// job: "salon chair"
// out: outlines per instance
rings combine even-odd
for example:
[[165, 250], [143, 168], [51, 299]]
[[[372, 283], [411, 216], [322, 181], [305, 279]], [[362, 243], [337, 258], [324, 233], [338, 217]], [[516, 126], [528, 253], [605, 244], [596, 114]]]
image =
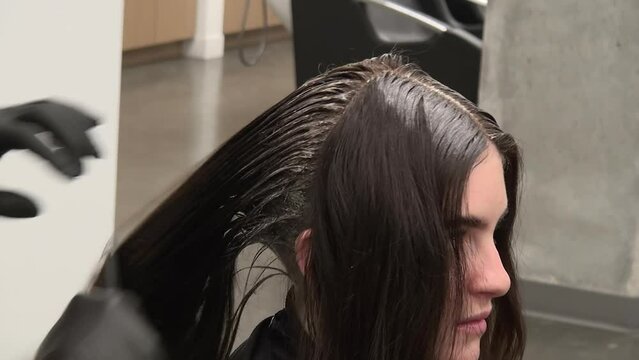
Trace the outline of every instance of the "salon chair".
[[425, 13], [443, 22], [452, 27], [458, 28], [467, 31], [481, 39], [483, 34], [484, 21], [483, 6], [478, 4], [482, 1], [472, 0], [418, 0], [419, 9]]
[[314, 76], [333, 67], [361, 60], [392, 51], [406, 56], [437, 80], [460, 93], [473, 102], [477, 101], [481, 55], [481, 40], [465, 30], [453, 27], [420, 11], [420, 5], [414, 0], [396, 0], [392, 2], [383, 0], [292, 0], [294, 49], [296, 66], [296, 78], [298, 86]]

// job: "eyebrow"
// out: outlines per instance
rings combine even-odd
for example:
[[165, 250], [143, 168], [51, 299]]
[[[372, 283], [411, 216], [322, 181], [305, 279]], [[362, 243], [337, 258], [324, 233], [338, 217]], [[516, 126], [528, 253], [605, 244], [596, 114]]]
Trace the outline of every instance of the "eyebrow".
[[[456, 226], [459, 227], [479, 229], [488, 227], [488, 222], [484, 219], [475, 216], [469, 215], [471, 216], [461, 216], [455, 223]], [[504, 219], [508, 213], [508, 208], [506, 208], [502, 214], [497, 222], [497, 227]]]

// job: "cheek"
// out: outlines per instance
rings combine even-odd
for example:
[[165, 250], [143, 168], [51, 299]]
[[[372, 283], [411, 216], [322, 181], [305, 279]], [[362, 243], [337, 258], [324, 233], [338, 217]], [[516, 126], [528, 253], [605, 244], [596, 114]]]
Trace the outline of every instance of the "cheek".
[[467, 288], [472, 287], [481, 277], [484, 267], [485, 247], [480, 244], [481, 239], [474, 235], [470, 235], [466, 240], [464, 244], [464, 254], [465, 284]]
[[466, 293], [472, 293], [473, 291], [481, 280], [485, 267], [486, 249], [486, 245], [482, 244], [482, 240], [478, 234], [472, 234], [467, 237], [464, 246], [464, 268], [465, 272], [464, 276]]

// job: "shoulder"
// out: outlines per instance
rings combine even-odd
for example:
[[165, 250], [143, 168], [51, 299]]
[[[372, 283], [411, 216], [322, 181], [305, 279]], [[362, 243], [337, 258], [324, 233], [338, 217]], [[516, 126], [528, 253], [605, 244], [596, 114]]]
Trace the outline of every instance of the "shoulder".
[[289, 314], [283, 310], [259, 323], [247, 340], [240, 345], [232, 355], [230, 360], [295, 360], [295, 354], [296, 338], [298, 334], [292, 333], [294, 328], [291, 323], [295, 319], [291, 319]]

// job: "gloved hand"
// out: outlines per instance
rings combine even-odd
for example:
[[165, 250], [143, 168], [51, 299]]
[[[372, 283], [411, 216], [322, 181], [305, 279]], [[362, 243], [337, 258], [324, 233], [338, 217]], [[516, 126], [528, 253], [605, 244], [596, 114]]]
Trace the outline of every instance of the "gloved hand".
[[[76, 177], [82, 173], [81, 158], [88, 156], [99, 157], [98, 152], [86, 133], [91, 128], [97, 125], [97, 121], [90, 116], [72, 107], [54, 101], [44, 100], [6, 108], [0, 110], [0, 157], [10, 150], [17, 149], [24, 149], [32, 151], [46, 160], [59, 171], [70, 178]], [[37, 209], [34, 203], [26, 197], [12, 192], [0, 191], [0, 216], [19, 217], [33, 217], [37, 215]]]
[[139, 311], [134, 297], [117, 290], [96, 289], [91, 294], [83, 295], [78, 295], [73, 298], [62, 316], [50, 331], [38, 350], [35, 360], [163, 360], [167, 358], [159, 336], [153, 328]]

